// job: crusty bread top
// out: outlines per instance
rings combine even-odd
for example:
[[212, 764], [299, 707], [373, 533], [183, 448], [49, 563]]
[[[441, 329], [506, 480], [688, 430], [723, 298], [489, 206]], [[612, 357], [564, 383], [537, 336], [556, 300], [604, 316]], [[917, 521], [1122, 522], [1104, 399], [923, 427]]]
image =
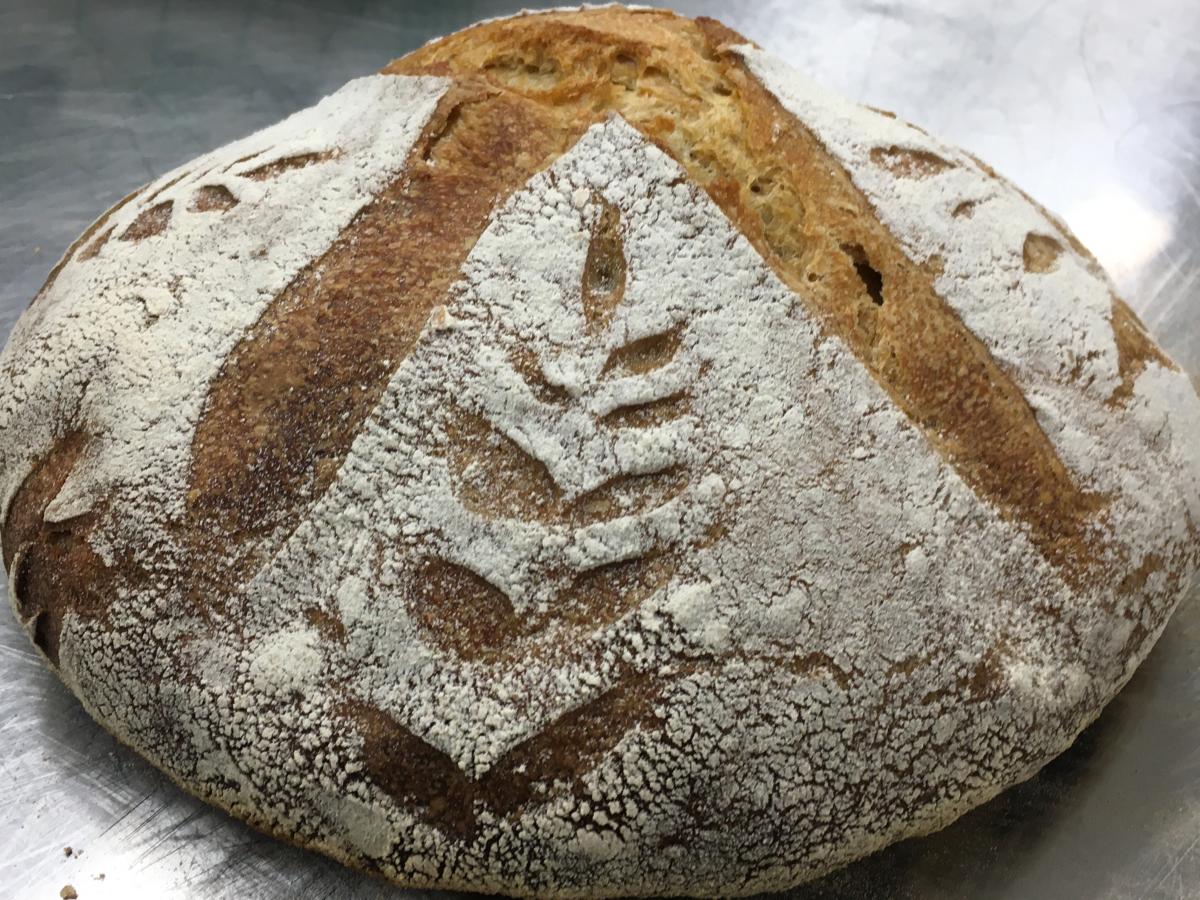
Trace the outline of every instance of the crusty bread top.
[[0, 499], [14, 604], [38, 643], [99, 720], [191, 789], [261, 826], [408, 883], [526, 892], [742, 893], [791, 884], [902, 836], [936, 827], [1041, 766], [1091, 720], [1147, 652], [1198, 564], [1200, 402], [1066, 228], [982, 164], [891, 116], [831, 97], [715, 21], [609, 7], [498, 19], [434, 42], [279, 125], [170, 172], [108, 213], [66, 254], [0, 357]]

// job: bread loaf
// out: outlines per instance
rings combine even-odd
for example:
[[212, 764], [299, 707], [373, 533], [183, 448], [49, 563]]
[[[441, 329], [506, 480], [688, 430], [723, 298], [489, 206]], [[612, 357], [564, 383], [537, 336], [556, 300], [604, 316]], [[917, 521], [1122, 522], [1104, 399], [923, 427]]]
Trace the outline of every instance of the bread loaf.
[[67, 252], [16, 327], [0, 361], [0, 532], [14, 610], [48, 660], [97, 721], [191, 792], [266, 831], [405, 885], [544, 896], [741, 895], [795, 885], [907, 836], [930, 832], [1040, 769], [1096, 717], [1154, 644], [1200, 561], [1200, 400], [1064, 225], [981, 162], [893, 116], [834, 97], [715, 21], [610, 7], [496, 19], [430, 44], [276, 125], [169, 172], [105, 213]]

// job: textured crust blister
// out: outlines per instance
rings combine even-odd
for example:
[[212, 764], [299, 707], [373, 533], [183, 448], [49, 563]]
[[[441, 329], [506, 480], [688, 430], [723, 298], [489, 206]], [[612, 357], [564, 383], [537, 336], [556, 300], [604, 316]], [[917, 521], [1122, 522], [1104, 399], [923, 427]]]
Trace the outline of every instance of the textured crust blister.
[[[933, 830], [1039, 768], [1091, 721], [1152, 645], [1198, 562], [1200, 402], [1062, 226], [970, 158], [895, 119], [826, 95], [716, 23], [607, 8], [500, 20], [440, 41], [277, 126], [170, 173], [105, 216], [68, 251], [1, 356], [0, 463], [4, 555], [19, 615], [94, 716], [190, 790], [260, 827], [405, 884], [544, 895], [741, 894], [792, 885], [905, 836]], [[992, 447], [970, 418], [1014, 428]], [[421, 240], [447, 208], [442, 252]]]

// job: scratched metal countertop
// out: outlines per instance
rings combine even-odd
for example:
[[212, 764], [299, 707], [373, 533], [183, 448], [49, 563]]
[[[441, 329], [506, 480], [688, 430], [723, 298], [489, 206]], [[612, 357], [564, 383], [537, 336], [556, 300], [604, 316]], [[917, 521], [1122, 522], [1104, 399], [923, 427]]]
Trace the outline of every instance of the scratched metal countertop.
[[[715, 15], [833, 87], [901, 114], [981, 155], [1063, 216], [1099, 257], [1164, 346], [1191, 372], [1200, 371], [1200, 5], [1193, 0], [1012, 0], [1008, 3], [871, 0], [737, 3], [677, 1], [680, 12]], [[426, 4], [393, 0], [4, 0], [0, 8], [0, 336], [2, 340], [67, 244], [106, 207], [135, 187], [208, 149], [267, 125], [438, 34], [518, 8], [516, 3], [454, 0]], [[794, 900], [898, 898], [1008, 900], [1200, 897], [1200, 591], [1193, 591], [1144, 666], [1094, 726], [1042, 773], [932, 837], [907, 841], [790, 895]], [[0, 609], [0, 897], [52, 899], [69, 883], [83, 900], [158, 898], [418, 898], [343, 869], [335, 863], [269, 839], [188, 797], [96, 726], [35, 655], [6, 609]]]

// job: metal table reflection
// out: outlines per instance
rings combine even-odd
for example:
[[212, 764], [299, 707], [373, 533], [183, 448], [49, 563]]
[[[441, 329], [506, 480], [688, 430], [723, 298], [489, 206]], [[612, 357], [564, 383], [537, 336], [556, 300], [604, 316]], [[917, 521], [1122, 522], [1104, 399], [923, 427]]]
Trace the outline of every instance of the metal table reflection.
[[[899, 113], [978, 153], [1062, 215], [1114, 274], [1122, 291], [1175, 358], [1195, 373], [1200, 366], [1200, 5], [1182, 0], [1014, 0], [1010, 3], [869, 0], [732, 3], [679, 0], [679, 11], [716, 16], [835, 88]], [[433, 4], [372, 0], [104, 0], [6, 0], [0, 11], [0, 339], [4, 338], [62, 249], [100, 212], [131, 189], [187, 159], [271, 122], [438, 34], [518, 7], [506, 2], [451, 0]], [[1200, 898], [1200, 598], [1195, 590], [1133, 681], [1074, 747], [1034, 778], [933, 836], [903, 843], [791, 895], [798, 900], [825, 898], [1166, 898]], [[0, 895], [52, 899], [69, 882], [83, 900], [106, 898], [416, 898], [256, 833], [185, 795], [97, 727], [35, 656], [10, 616], [0, 612]]]

